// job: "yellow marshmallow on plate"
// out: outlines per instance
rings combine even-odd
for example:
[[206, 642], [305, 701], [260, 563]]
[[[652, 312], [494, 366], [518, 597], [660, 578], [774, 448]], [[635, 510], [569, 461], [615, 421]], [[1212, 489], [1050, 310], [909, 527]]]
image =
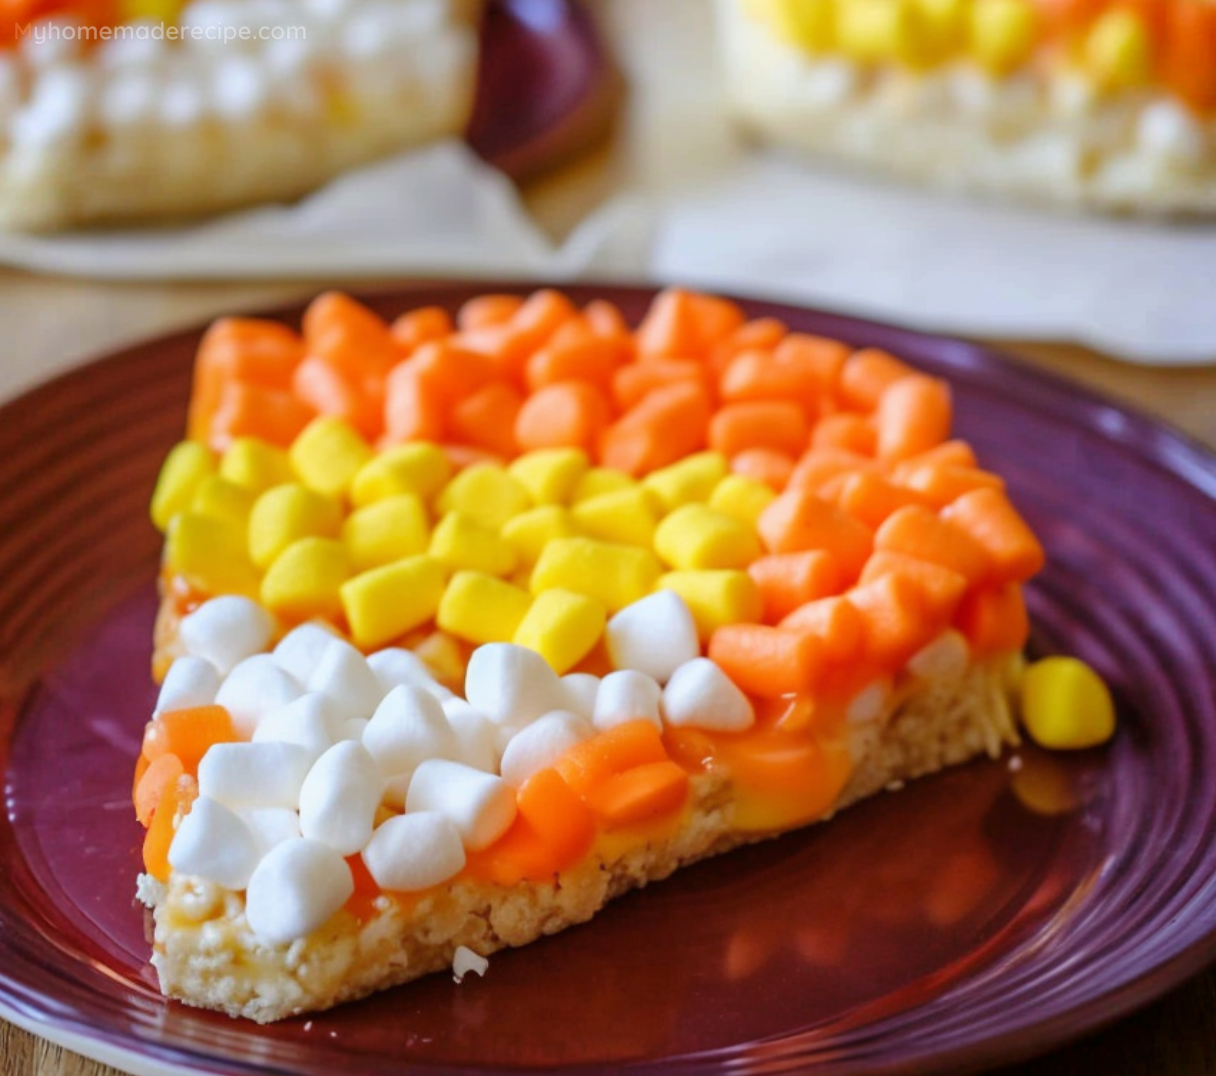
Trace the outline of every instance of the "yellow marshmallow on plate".
[[246, 527], [255, 498], [253, 491], [234, 483], [217, 474], [206, 477], [198, 486], [191, 504], [191, 510], [201, 514], [229, 520], [240, 528]]
[[553, 448], [533, 451], [522, 455], [509, 465], [508, 472], [526, 487], [534, 503], [538, 505], [563, 504], [568, 502], [576, 483], [588, 470], [590, 465], [586, 453], [576, 448]]
[[258, 575], [247, 554], [245, 529], [229, 520], [188, 511], [175, 514], [166, 533], [165, 561], [169, 568], [199, 590], [210, 595], [233, 594], [252, 595], [258, 592]]
[[458, 571], [449, 581], [438, 608], [436, 620], [439, 629], [478, 645], [511, 641], [534, 600], [526, 590], [493, 576], [473, 571]]
[[428, 555], [418, 555], [361, 573], [346, 581], [340, 588], [341, 601], [355, 644], [365, 650], [380, 647], [433, 618], [437, 612], [445, 587], [445, 570], [438, 561]]
[[692, 613], [701, 641], [705, 643], [717, 628], [737, 623], [758, 623], [762, 618], [763, 602], [756, 583], [746, 571], [723, 569], [719, 570], [692, 570], [668, 572], [660, 577], [657, 588], [673, 591], [683, 598]]
[[1109, 691], [1099, 675], [1087, 664], [1075, 658], [1059, 656], [1046, 658], [1031, 664], [1024, 672], [1021, 688], [1022, 721], [1031, 737], [1042, 747], [1059, 750], [1083, 749], [1104, 743], [1113, 736], [1116, 723], [1114, 705]]
[[762, 512], [777, 496], [774, 490], [764, 483], [739, 475], [731, 474], [723, 478], [715, 487], [708, 501], [709, 507], [732, 517], [754, 530]]
[[333, 417], [323, 416], [313, 420], [297, 437], [290, 447], [289, 456], [293, 467], [302, 482], [309, 487], [327, 496], [336, 497], [344, 496], [359, 470], [374, 457], [373, 449], [355, 429], [345, 422]]
[[673, 512], [662, 521], [655, 534], [655, 550], [663, 561], [672, 568], [680, 570], [725, 569], [744, 569], [761, 554], [761, 548], [754, 530], [734, 517], [701, 504], [689, 504]]
[[339, 590], [351, 573], [350, 559], [343, 544], [335, 539], [307, 537], [290, 544], [272, 563], [262, 580], [260, 593], [262, 604], [285, 619], [304, 620], [314, 617], [335, 618], [341, 610]]
[[557, 504], [544, 504], [512, 518], [503, 527], [501, 533], [503, 539], [511, 545], [517, 556], [519, 565], [529, 573], [549, 541], [559, 538], [574, 537], [579, 533], [569, 510]]
[[421, 498], [415, 494], [407, 493], [388, 497], [351, 512], [342, 525], [341, 536], [356, 571], [363, 571], [401, 558], [426, 552], [430, 538], [428, 514]]
[[728, 473], [728, 461], [722, 453], [711, 451], [703, 451], [689, 456], [682, 460], [653, 472], [642, 480], [642, 486], [656, 495], [665, 511], [669, 512], [686, 504], [707, 501], [717, 485]]
[[613, 613], [652, 592], [662, 569], [653, 552], [645, 548], [601, 541], [589, 538], [577, 537], [553, 540], [546, 545], [532, 573], [531, 586], [534, 595], [555, 588], [570, 590], [595, 599]]
[[449, 511], [437, 524], [431, 536], [428, 553], [450, 571], [466, 569], [504, 577], [513, 572], [517, 564], [517, 555], [513, 546], [498, 531], [487, 527], [460, 511]]
[[219, 474], [225, 479], [259, 494], [277, 485], [295, 481], [295, 475], [288, 455], [285, 450], [253, 437], [242, 437], [234, 440], [224, 453], [219, 464]]
[[342, 513], [338, 502], [297, 482], [274, 487], [263, 493], [254, 503], [248, 521], [248, 542], [249, 554], [255, 564], [265, 569], [292, 543], [304, 537], [338, 537], [342, 521]]
[[453, 469], [447, 454], [436, 445], [425, 442], [416, 442], [390, 448], [371, 459], [361, 467], [352, 480], [349, 492], [350, 500], [357, 508], [394, 495], [412, 493], [429, 502], [445, 485], [451, 477]]
[[495, 464], [481, 463], [469, 467], [457, 474], [438, 495], [435, 506], [439, 513], [459, 512], [486, 528], [498, 530], [511, 518], [532, 507], [532, 501], [526, 486], [504, 468]]
[[589, 653], [604, 632], [608, 612], [602, 603], [583, 594], [555, 587], [538, 594], [520, 623], [513, 639], [516, 644], [528, 647], [540, 653], [559, 675], [563, 674]]
[[601, 494], [578, 502], [569, 511], [576, 528], [588, 536], [606, 541], [652, 548], [660, 516], [654, 508], [654, 494], [639, 484], [630, 487]]
[[635, 480], [622, 472], [610, 468], [600, 467], [593, 467], [582, 475], [575, 484], [570, 495], [570, 504], [576, 504], [587, 499], [607, 493], [629, 488], [637, 484]]
[[201, 482], [216, 471], [213, 454], [204, 445], [191, 441], [185, 441], [176, 445], [168, 454], [161, 467], [152, 496], [150, 512], [153, 524], [164, 533], [172, 518], [189, 507]]

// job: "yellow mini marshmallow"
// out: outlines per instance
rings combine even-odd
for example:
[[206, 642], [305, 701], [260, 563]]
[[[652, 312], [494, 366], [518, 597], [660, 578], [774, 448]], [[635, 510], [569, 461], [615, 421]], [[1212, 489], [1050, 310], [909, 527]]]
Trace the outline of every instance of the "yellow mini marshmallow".
[[1038, 39], [1038, 17], [1031, 0], [975, 0], [971, 13], [969, 41], [971, 54], [980, 65], [996, 75], [1008, 74], [1029, 59]]
[[171, 519], [166, 535], [165, 561], [172, 572], [183, 577], [191, 586], [208, 595], [237, 594], [252, 596], [258, 592], [258, 575], [248, 556], [244, 528], [227, 520], [187, 511], [178, 513]]
[[739, 475], [731, 474], [723, 478], [715, 487], [708, 501], [709, 507], [737, 519], [747, 527], [754, 529], [762, 512], [776, 497], [776, 493], [767, 484]]
[[278, 556], [263, 577], [260, 593], [262, 604], [277, 614], [289, 620], [304, 620], [314, 617], [335, 618], [342, 609], [338, 590], [351, 574], [351, 563], [343, 544], [334, 539], [307, 536], [291, 544]]
[[347, 517], [341, 528], [341, 539], [346, 546], [355, 570], [362, 571], [409, 556], [426, 552], [430, 538], [429, 518], [425, 507], [419, 495], [406, 493], [388, 497], [356, 510]]
[[450, 571], [471, 570], [497, 576], [508, 576], [517, 566], [517, 555], [513, 546], [495, 530], [486, 527], [461, 511], [452, 511], [444, 515], [431, 534], [428, 554]]
[[603, 604], [591, 597], [565, 589], [556, 588], [547, 590], [537, 596], [515, 633], [513, 642], [537, 651], [559, 675], [567, 671], [590, 652], [604, 632], [607, 614]]
[[219, 463], [219, 474], [226, 479], [259, 494], [274, 486], [294, 481], [295, 476], [287, 451], [254, 437], [242, 437], [234, 440], [224, 453]]
[[248, 528], [248, 550], [253, 563], [265, 570], [290, 544], [304, 537], [318, 537], [333, 538], [338, 536], [342, 520], [341, 508], [337, 502], [299, 483], [290, 483], [269, 489], [256, 500], [250, 514]]
[[1099, 17], [1090, 30], [1084, 43], [1083, 56], [1086, 68], [1103, 88], [1114, 91], [1136, 87], [1150, 82], [1153, 69], [1153, 41], [1149, 30], [1141, 19], [1132, 11], [1112, 7]]
[[504, 468], [495, 464], [481, 463], [469, 467], [457, 474], [440, 493], [436, 501], [436, 508], [439, 514], [459, 512], [485, 527], [497, 531], [511, 518], [532, 507], [532, 502], [526, 486]]
[[575, 526], [585, 535], [606, 541], [652, 548], [660, 516], [654, 509], [654, 494], [639, 484], [607, 493], [583, 500], [572, 506], [570, 513]]
[[452, 576], [439, 604], [436, 621], [442, 630], [476, 645], [512, 641], [533, 600], [526, 590], [493, 576], [473, 571], [461, 571]]
[[830, 49], [835, 39], [836, 0], [760, 0], [754, 4], [755, 13], [767, 22], [779, 38], [799, 48], [814, 52]]
[[1087, 664], [1075, 658], [1059, 656], [1046, 658], [1032, 664], [1025, 671], [1022, 682], [1022, 720], [1029, 734], [1039, 745], [1049, 749], [1084, 749], [1102, 744], [1113, 736], [1116, 723], [1114, 705], [1109, 691], [1099, 675]]
[[163, 533], [175, 515], [188, 509], [201, 482], [216, 471], [213, 454], [204, 445], [191, 441], [185, 441], [176, 445], [168, 454], [161, 467], [155, 486], [151, 502], [150, 513], [154, 525]]
[[315, 419], [300, 433], [290, 447], [289, 455], [294, 470], [304, 484], [325, 496], [344, 497], [358, 471], [375, 456], [372, 448], [355, 429], [345, 422], [333, 417], [323, 416]]
[[761, 547], [754, 531], [734, 517], [703, 505], [691, 504], [678, 509], [665, 518], [655, 533], [655, 550], [664, 563], [677, 570], [725, 569], [744, 569], [761, 554]]
[[352, 504], [361, 507], [390, 496], [413, 492], [428, 503], [451, 478], [453, 469], [447, 454], [436, 445], [425, 442], [417, 442], [390, 448], [364, 464], [355, 475], [351, 483], [349, 494]]
[[553, 503], [539, 506], [512, 518], [502, 528], [502, 538], [511, 545], [517, 556], [519, 566], [529, 572], [539, 558], [544, 547], [550, 540], [576, 536], [579, 532], [568, 509]]
[[434, 617], [444, 591], [445, 573], [441, 563], [426, 555], [418, 555], [361, 573], [346, 581], [340, 589], [341, 602], [356, 645], [366, 650], [383, 646]]
[[717, 628], [737, 623], [759, 623], [762, 617], [763, 605], [761, 596], [754, 580], [746, 571], [725, 569], [721, 570], [697, 570], [668, 572], [659, 579], [657, 588], [674, 591], [683, 599], [692, 613], [700, 639], [704, 644]]
[[914, 14], [908, 0], [849, 0], [838, 7], [837, 31], [839, 47], [848, 57], [864, 63], [883, 62], [898, 60], [912, 62], [917, 58], [915, 54], [916, 37], [914, 26]]
[[256, 495], [250, 490], [215, 474], [205, 478], [198, 486], [190, 506], [192, 511], [230, 521], [242, 530], [246, 527]]
[[921, 47], [927, 58], [932, 61], [939, 61], [959, 49], [965, 41], [969, 0], [914, 0], [915, 24]]
[[669, 512], [686, 504], [708, 501], [715, 488], [728, 474], [728, 462], [725, 456], [719, 452], [705, 451], [687, 457], [680, 461], [655, 471], [642, 480], [642, 486], [657, 496], [665, 512]]
[[620, 471], [603, 467], [593, 467], [581, 476], [575, 484], [570, 495], [570, 503], [574, 504], [607, 493], [629, 488], [637, 484], [634, 479]]
[[526, 487], [533, 502], [538, 505], [564, 504], [568, 503], [575, 485], [589, 469], [590, 463], [586, 453], [577, 448], [554, 448], [533, 451], [522, 455], [509, 465], [508, 472]]
[[611, 612], [615, 612], [652, 592], [661, 572], [661, 567], [653, 552], [648, 549], [580, 537], [553, 540], [547, 544], [532, 573], [531, 586], [534, 595], [555, 588], [570, 590], [593, 598], [602, 603]]

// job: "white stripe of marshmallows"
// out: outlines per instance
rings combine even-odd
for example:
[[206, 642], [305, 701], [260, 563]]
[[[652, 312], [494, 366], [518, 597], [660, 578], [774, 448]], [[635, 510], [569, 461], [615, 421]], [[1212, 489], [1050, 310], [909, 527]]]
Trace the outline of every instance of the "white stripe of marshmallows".
[[[486, 848], [508, 830], [516, 814], [515, 789], [579, 742], [622, 721], [641, 718], [666, 726], [741, 732], [755, 722], [753, 705], [716, 664], [702, 656], [693, 617], [680, 596], [661, 590], [625, 608], [609, 621], [605, 640], [614, 671], [601, 678], [579, 672], [559, 677], [538, 653], [519, 645], [492, 642], [474, 651], [467, 667], [464, 700], [439, 683], [415, 653], [394, 647], [365, 656], [318, 623], [289, 631], [267, 654], [276, 626], [270, 615], [252, 600], [235, 596], [212, 598], [182, 620], [179, 633], [186, 653], [173, 662], [162, 686], [154, 714], [213, 703], [226, 707], [243, 742], [212, 745], [198, 766], [198, 798], [173, 837], [168, 859], [174, 871], [245, 893], [245, 914], [251, 931], [270, 944], [290, 942], [311, 933], [342, 907], [355, 888], [346, 857], [359, 854], [376, 884], [389, 891], [417, 890], [444, 882], [462, 871], [468, 852]], [[382, 805], [398, 812], [375, 825]]]
[[337, 80], [357, 97], [375, 98], [412, 80], [429, 86], [467, 45], [463, 35], [449, 32], [450, 0], [194, 0], [182, 9], [180, 41], [169, 42], [159, 24], [135, 22], [90, 52], [84, 47], [78, 22], [53, 18], [24, 36], [16, 50], [0, 52], [0, 149], [30, 155], [84, 138], [92, 129], [113, 132], [176, 130], [208, 122], [232, 126], [283, 114], [323, 122], [330, 105], [317, 90], [319, 79]]

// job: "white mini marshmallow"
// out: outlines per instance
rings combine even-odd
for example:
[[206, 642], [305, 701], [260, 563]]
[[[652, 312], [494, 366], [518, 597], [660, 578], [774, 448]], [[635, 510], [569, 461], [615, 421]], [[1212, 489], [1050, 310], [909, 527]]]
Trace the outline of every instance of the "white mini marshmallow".
[[159, 121], [171, 129], [185, 129], [194, 127], [206, 117], [208, 110], [207, 87], [205, 81], [189, 72], [175, 71], [171, 79], [166, 83], [159, 101], [158, 112]]
[[454, 696], [442, 704], [443, 711], [456, 740], [456, 749], [452, 758], [481, 771], [498, 773], [500, 753], [497, 743], [499, 727], [492, 722], [463, 699]]
[[98, 113], [102, 125], [108, 128], [120, 128], [145, 125], [151, 122], [156, 113], [161, 81], [145, 71], [130, 71], [111, 76], [105, 83], [98, 101]]
[[685, 663], [675, 670], [663, 691], [662, 706], [666, 722], [673, 727], [693, 727], [726, 732], [742, 731], [753, 726], [755, 719], [754, 709], [749, 699], [716, 663], [707, 658], [699, 657]]
[[321, 659], [330, 646], [344, 641], [332, 631], [316, 623], [305, 623], [289, 631], [278, 643], [272, 652], [277, 664], [304, 684], [320, 664]]
[[564, 708], [585, 718], [589, 721], [593, 718], [596, 697], [599, 688], [600, 678], [590, 673], [568, 673], [560, 679], [566, 698]]
[[384, 696], [379, 684], [366, 659], [356, 648], [340, 640], [329, 646], [322, 655], [318, 664], [308, 677], [306, 683], [309, 690], [319, 692], [330, 697], [336, 705], [337, 711], [343, 718], [370, 718]]
[[383, 781], [371, 755], [359, 742], [343, 741], [331, 748], [316, 761], [304, 781], [299, 796], [301, 833], [307, 838], [322, 841], [343, 856], [359, 852], [371, 837], [374, 817], [383, 793]]
[[340, 853], [320, 842], [303, 838], [282, 842], [264, 856], [248, 882], [245, 913], [250, 927], [261, 940], [274, 944], [285, 944], [306, 936], [322, 925], [345, 904], [354, 891], [354, 884], [350, 869]]
[[283, 807], [294, 808], [298, 805], [302, 784], [314, 761], [311, 751], [295, 743], [272, 742], [216, 743], [208, 749], [198, 766], [198, 783], [200, 795], [212, 798], [230, 808]]
[[966, 667], [970, 657], [970, 650], [966, 639], [961, 633], [953, 629], [948, 629], [912, 656], [907, 663], [907, 669], [912, 675], [927, 679], [960, 675]]
[[645, 673], [661, 684], [665, 683], [678, 667], [701, 654], [696, 624], [688, 607], [682, 598], [673, 591], [659, 590], [623, 608], [608, 621], [605, 636], [608, 655], [616, 669], [630, 669]]
[[385, 890], [400, 891], [420, 890], [444, 882], [458, 873], [465, 866], [466, 856], [460, 833], [452, 819], [437, 811], [419, 811], [389, 818], [377, 828], [362, 854], [363, 860], [376, 883]]
[[433, 759], [422, 763], [415, 771], [406, 798], [406, 813], [421, 811], [438, 811], [449, 817], [455, 824], [467, 849], [475, 851], [488, 847], [509, 828], [516, 815], [515, 790], [501, 778], [453, 761]]
[[468, 702], [492, 721], [501, 725], [524, 725], [545, 713], [562, 708], [565, 702], [565, 695], [558, 677], [546, 660], [530, 648], [507, 643], [489, 643], [473, 651], [466, 671], [465, 694]]
[[244, 821], [228, 807], [204, 795], [199, 795], [180, 824], [172, 840], [168, 855], [170, 865], [175, 871], [200, 877], [235, 891], [244, 889], [259, 861], [260, 851], [254, 835]]
[[238, 815], [249, 828], [262, 855], [286, 840], [298, 838], [300, 834], [298, 813], [293, 809], [282, 807], [268, 807], [237, 811]]
[[227, 709], [239, 734], [250, 738], [263, 717], [295, 700], [305, 693], [302, 685], [293, 677], [281, 669], [270, 654], [256, 654], [245, 659], [233, 669], [224, 680], [216, 694], [215, 702]]
[[351, 718], [341, 723], [340, 734], [335, 741], [347, 740], [362, 742], [363, 735], [369, 723], [369, 718]]
[[443, 702], [454, 697], [454, 693], [438, 681], [428, 666], [417, 654], [402, 648], [387, 648], [368, 655], [368, 664], [377, 678], [382, 691], [386, 695], [396, 686], [409, 685], [422, 688]]
[[308, 751], [311, 763], [340, 738], [343, 724], [338, 718], [332, 701], [326, 696], [315, 693], [308, 693], [262, 717], [253, 733], [252, 742], [279, 742], [299, 745]]
[[656, 680], [646, 674], [633, 670], [620, 670], [609, 674], [601, 680], [597, 693], [593, 717], [593, 726], [602, 731], [630, 720], [645, 719], [661, 729], [660, 704], [662, 689]]
[[879, 719], [886, 708], [890, 694], [890, 685], [882, 679], [874, 681], [855, 695], [849, 703], [846, 713], [846, 720], [852, 724], [867, 724]]
[[177, 710], [210, 705], [214, 703], [221, 681], [217, 669], [206, 659], [185, 654], [173, 661], [162, 684], [152, 716]]
[[244, 660], [266, 649], [275, 630], [274, 620], [268, 612], [249, 598], [230, 595], [211, 599], [181, 620], [179, 631], [186, 653], [208, 659], [224, 676]]
[[564, 711], [555, 711], [541, 717], [517, 733], [509, 742], [502, 755], [501, 774], [506, 782], [517, 789], [534, 773], [552, 765], [567, 751], [593, 734], [594, 730], [588, 721], [575, 713]]
[[259, 114], [266, 106], [270, 91], [270, 85], [268, 77], [255, 60], [243, 56], [224, 59], [215, 69], [210, 84], [210, 92], [214, 106], [221, 117], [237, 120], [246, 120]]
[[418, 687], [403, 685], [392, 690], [376, 710], [363, 733], [363, 743], [374, 759], [381, 773], [386, 777], [410, 772], [428, 758], [455, 758], [458, 744], [440, 703], [430, 694]]

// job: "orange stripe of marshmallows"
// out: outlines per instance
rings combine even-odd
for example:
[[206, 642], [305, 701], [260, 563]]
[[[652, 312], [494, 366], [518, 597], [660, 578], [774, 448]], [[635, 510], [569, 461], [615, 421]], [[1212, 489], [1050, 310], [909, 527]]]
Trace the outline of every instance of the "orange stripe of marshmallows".
[[[554, 684], [591, 685], [617, 667], [642, 667], [671, 640], [647, 638], [648, 609], [675, 638], [686, 623], [685, 657], [724, 672], [733, 725], [660, 719], [675, 684], [622, 695], [624, 708], [518, 784], [509, 827], [469, 853], [460, 873], [505, 884], [554, 875], [609, 841], [644, 840], [679, 824], [688, 807], [689, 776], [717, 766], [731, 774], [740, 830], [776, 832], [827, 812], [851, 774], [846, 723], [885, 711], [920, 677], [951, 663], [1006, 659], [1024, 646], [1028, 629], [1021, 584], [1041, 567], [1044, 553], [994, 475], [980, 468], [969, 445], [951, 438], [949, 387], [885, 353], [791, 331], [773, 318], [751, 319], [729, 301], [674, 289], [659, 294], [636, 331], [604, 300], [580, 309], [556, 291], [476, 297], [453, 318], [437, 306], [409, 311], [390, 324], [343, 294], [323, 294], [307, 309], [300, 334], [277, 322], [232, 318], [215, 322], [198, 348], [188, 435], [167, 457], [152, 502], [152, 520], [166, 533], [163, 584], [185, 622], [216, 595], [245, 595], [273, 614], [275, 636], [309, 622], [325, 623], [364, 652], [409, 646], [449, 689], [462, 686], [471, 655], [504, 643], [530, 647]], [[167, 881], [175, 822], [198, 794], [199, 764], [213, 745], [249, 739], [250, 727], [215, 704], [215, 690], [187, 707], [163, 699], [148, 729], [133, 788], [149, 875]], [[355, 850], [348, 908], [364, 915], [383, 890]], [[378, 806], [376, 824], [401, 812], [401, 795]]]

